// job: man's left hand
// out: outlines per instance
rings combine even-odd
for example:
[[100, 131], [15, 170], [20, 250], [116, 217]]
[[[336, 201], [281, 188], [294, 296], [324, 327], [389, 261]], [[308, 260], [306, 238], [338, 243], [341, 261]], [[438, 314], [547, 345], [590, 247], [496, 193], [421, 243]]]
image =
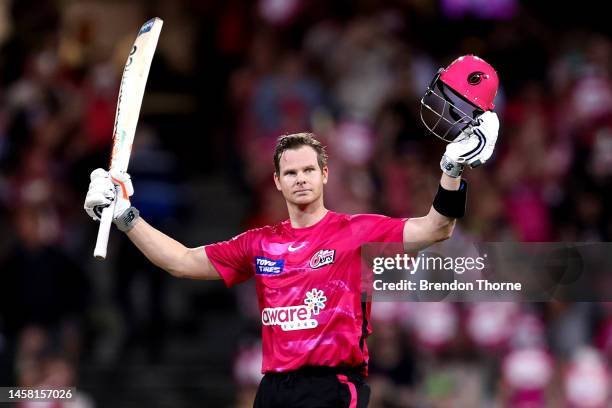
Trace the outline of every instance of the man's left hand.
[[492, 156], [498, 136], [499, 126], [499, 120], [496, 113], [492, 111], [488, 111], [477, 117], [478, 125], [466, 128], [453, 142], [448, 144], [444, 155], [440, 164], [442, 171], [452, 177], [459, 177], [466, 165], [472, 168], [478, 167], [486, 162]]

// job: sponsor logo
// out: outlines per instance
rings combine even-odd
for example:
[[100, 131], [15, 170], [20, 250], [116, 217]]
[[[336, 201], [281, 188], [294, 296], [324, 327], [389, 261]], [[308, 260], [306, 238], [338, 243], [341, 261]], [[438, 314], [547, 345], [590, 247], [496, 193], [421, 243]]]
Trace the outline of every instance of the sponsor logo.
[[293, 242], [290, 246], [289, 244], [288, 250], [289, 252], [293, 252], [297, 251], [302, 248], [306, 246], [307, 242], [302, 242], [297, 246], [293, 247], [294, 243]]
[[138, 49], [138, 48], [135, 44], [129, 54], [127, 62], [125, 66], [124, 71], [132, 64], [133, 60], [133, 56], [136, 52]]
[[469, 74], [467, 80], [470, 85], [476, 85], [480, 83], [482, 81], [483, 77], [487, 79], [488, 76], [482, 72], [478, 71]]
[[335, 254], [335, 250], [320, 250], [312, 257], [309, 264], [312, 269], [320, 268], [326, 265], [332, 264], [334, 262]]
[[147, 21], [141, 28], [138, 34], [139, 35], [149, 32], [153, 26], [154, 22], [154, 19], [150, 19], [152, 20]]
[[132, 209], [130, 209], [127, 214], [126, 217], [126, 224], [131, 224], [136, 218], [136, 214], [134, 210]]
[[280, 259], [281, 260], [276, 260], [258, 256], [255, 259], [255, 264], [256, 274], [265, 275], [277, 275], [283, 272], [284, 266], [284, 260]]
[[317, 327], [319, 322], [311, 317], [319, 314], [321, 310], [325, 308], [325, 303], [327, 299], [323, 291], [315, 288], [306, 293], [303, 305], [292, 306], [284, 307], [266, 308], [262, 310], [261, 320], [263, 325], [268, 326], [280, 326], [283, 331], [289, 331], [309, 329]]

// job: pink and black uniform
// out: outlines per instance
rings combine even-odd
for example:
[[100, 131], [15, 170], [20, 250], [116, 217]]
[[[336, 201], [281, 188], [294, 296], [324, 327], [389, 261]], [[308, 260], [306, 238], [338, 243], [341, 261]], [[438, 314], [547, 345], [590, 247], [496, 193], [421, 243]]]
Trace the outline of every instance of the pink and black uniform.
[[[263, 356], [262, 372], [267, 374], [293, 372], [314, 367], [337, 368], [350, 368], [355, 372], [367, 374], [368, 351], [365, 339], [372, 332], [369, 322], [370, 304], [361, 301], [361, 245], [370, 242], [402, 242], [404, 220], [377, 215], [347, 215], [329, 211], [317, 224], [304, 228], [293, 228], [288, 220], [275, 225], [247, 231], [230, 240], [206, 246], [206, 253], [228, 287], [255, 277], [262, 324]], [[343, 375], [336, 375], [341, 384], [348, 378]], [[355, 390], [347, 381], [351, 397]]]

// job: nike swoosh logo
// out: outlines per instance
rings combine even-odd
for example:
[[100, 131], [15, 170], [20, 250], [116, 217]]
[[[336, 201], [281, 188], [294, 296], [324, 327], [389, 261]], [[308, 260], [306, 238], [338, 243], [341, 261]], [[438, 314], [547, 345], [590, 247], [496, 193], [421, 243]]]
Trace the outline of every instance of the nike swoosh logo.
[[306, 242], [302, 242], [299, 246], [295, 247], [293, 247], [293, 243], [288, 247], [288, 251], [290, 252], [294, 252], [302, 248], [306, 245]]

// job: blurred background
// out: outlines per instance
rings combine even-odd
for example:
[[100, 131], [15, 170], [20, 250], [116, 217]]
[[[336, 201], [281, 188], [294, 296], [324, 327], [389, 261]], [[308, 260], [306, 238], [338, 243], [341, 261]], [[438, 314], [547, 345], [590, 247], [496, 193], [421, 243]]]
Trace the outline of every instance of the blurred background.
[[[272, 183], [272, 148], [280, 133], [314, 130], [330, 150], [330, 181], [326, 193], [327, 207], [338, 212], [377, 212], [404, 218], [426, 214], [437, 187], [443, 143], [426, 134], [418, 118], [419, 100], [435, 71], [466, 52], [482, 56], [497, 69], [502, 85], [495, 103], [503, 125], [493, 162], [466, 175], [470, 183], [468, 215], [459, 223], [451, 242], [458, 245], [475, 241], [610, 241], [612, 233], [612, 45], [608, 17], [597, 2], [531, 2], [515, 0], [395, 0], [58, 1], [0, 0], [0, 386], [77, 386], [76, 407], [250, 407], [260, 376], [259, 316], [252, 282], [227, 291], [222, 283], [179, 280], [149, 265], [119, 232], [112, 232], [108, 260], [96, 263], [92, 256], [97, 226], [81, 209], [92, 169], [107, 166], [120, 74], [138, 29], [149, 17], [160, 16], [165, 22], [148, 82], [130, 167], [136, 193], [132, 201], [151, 224], [191, 247], [230, 238], [240, 231], [286, 218], [286, 206]], [[612, 306], [607, 303], [504, 303], [376, 303], [373, 308], [374, 335], [370, 338], [372, 407], [611, 407], [608, 366], [612, 357]]]

